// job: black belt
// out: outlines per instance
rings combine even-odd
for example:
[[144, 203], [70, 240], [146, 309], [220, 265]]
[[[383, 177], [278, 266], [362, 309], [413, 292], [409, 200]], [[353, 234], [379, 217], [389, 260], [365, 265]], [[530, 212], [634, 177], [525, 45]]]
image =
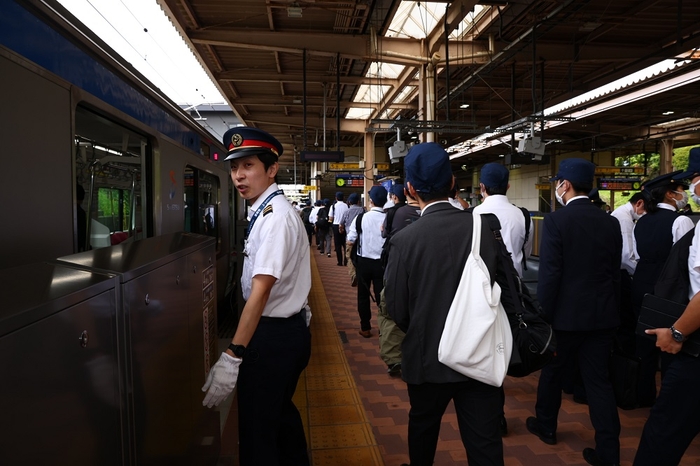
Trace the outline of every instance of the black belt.
[[285, 322], [290, 321], [297, 318], [301, 318], [305, 319], [305, 315], [306, 307], [303, 307], [299, 312], [287, 317], [280, 317], [260, 316], [260, 320], [264, 322], [274, 323]]

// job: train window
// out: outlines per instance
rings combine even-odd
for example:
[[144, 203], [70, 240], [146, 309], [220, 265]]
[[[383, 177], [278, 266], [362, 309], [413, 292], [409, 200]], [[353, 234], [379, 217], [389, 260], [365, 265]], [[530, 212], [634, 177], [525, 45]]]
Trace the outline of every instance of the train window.
[[219, 220], [219, 180], [216, 176], [187, 165], [184, 175], [184, 185], [185, 206], [184, 227], [185, 231], [211, 236], [217, 238], [217, 251], [219, 250], [221, 238]]
[[[78, 251], [109, 246], [123, 241], [139, 239], [144, 236], [143, 227], [145, 214], [141, 202], [145, 188], [142, 183], [142, 175], [145, 157], [150, 151], [150, 144], [146, 137], [95, 112], [82, 106], [77, 106], [75, 117], [75, 146], [76, 186], [79, 204], [77, 218], [76, 242]], [[80, 203], [80, 196], [84, 190], [84, 200]], [[82, 209], [86, 210], [86, 215], [80, 214]]]

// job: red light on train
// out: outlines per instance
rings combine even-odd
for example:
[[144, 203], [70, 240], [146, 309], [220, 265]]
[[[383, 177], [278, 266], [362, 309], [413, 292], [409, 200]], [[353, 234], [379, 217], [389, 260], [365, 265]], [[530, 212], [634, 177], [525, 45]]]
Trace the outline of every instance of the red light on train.
[[213, 160], [215, 161], [219, 161], [217, 160], [219, 159], [218, 152], [214, 152], [213, 156]]

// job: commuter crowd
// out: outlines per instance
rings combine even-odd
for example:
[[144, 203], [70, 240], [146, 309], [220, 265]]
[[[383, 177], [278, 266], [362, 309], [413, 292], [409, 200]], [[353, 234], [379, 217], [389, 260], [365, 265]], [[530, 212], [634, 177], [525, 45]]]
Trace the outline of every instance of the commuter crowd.
[[[230, 346], [208, 375], [204, 405], [217, 405], [239, 384], [239, 424], [248, 427], [241, 437], [241, 465], [262, 447], [273, 464], [309, 464], [298, 413], [291, 400], [298, 377], [308, 362], [310, 310], [305, 299], [310, 287], [308, 255], [312, 250], [348, 270], [348, 285], [357, 289], [358, 333], [366, 339], [378, 335], [380, 354], [389, 376], [403, 378], [410, 400], [408, 443], [410, 466], [433, 465], [442, 417], [450, 401], [454, 403], [461, 437], [470, 465], [504, 465], [502, 437], [508, 432], [503, 388], [462, 374], [440, 362], [439, 345], [466, 260], [477, 252], [503, 295], [523, 296], [507, 278], [509, 271], [521, 278], [532, 250], [533, 225], [529, 212], [508, 201], [509, 171], [500, 163], [486, 163], [479, 172], [480, 203], [473, 207], [460, 196], [446, 151], [437, 142], [413, 145], [404, 159], [404, 182], [373, 186], [366, 194], [366, 210], [360, 193], [336, 193], [334, 200], [325, 199], [299, 207], [286, 202], [274, 179], [281, 146], [272, 136], [257, 129], [240, 127], [225, 134], [234, 183], [241, 196], [251, 202], [242, 283], [246, 305]], [[647, 180], [626, 204], [610, 213], [594, 188], [595, 164], [580, 158], [563, 159], [552, 181], [558, 208], [544, 217], [540, 231], [537, 300], [556, 340], [556, 351], [540, 372], [534, 416], [527, 419], [526, 428], [544, 444], [557, 444], [557, 421], [564, 390], [586, 403], [595, 435], [591, 446], [582, 450], [583, 460], [595, 466], [620, 464], [620, 422], [617, 408], [651, 407], [633, 465], [677, 465], [700, 428], [700, 369], [697, 355], [684, 350], [684, 343], [700, 325], [700, 254], [700, 231], [684, 212], [690, 198], [700, 205], [700, 147], [691, 150], [689, 168]], [[686, 310], [666, 327], [637, 330], [647, 293], [653, 293], [660, 277], [670, 276], [678, 291], [673, 299]], [[622, 401], [609, 360], [617, 353], [636, 367], [631, 396]], [[501, 230], [482, 223], [479, 251], [471, 251], [474, 217], [496, 216]], [[501, 240], [511, 255], [506, 265], [497, 259]], [[379, 332], [371, 325], [375, 305]], [[656, 374], [661, 369], [661, 391], [657, 393]], [[669, 272], [670, 256], [676, 261]]]

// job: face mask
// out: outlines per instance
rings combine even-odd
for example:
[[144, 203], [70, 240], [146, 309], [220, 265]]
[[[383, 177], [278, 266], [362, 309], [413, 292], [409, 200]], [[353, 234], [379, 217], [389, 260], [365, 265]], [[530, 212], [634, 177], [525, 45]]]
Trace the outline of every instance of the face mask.
[[692, 200], [697, 204], [695, 205], [700, 205], [700, 196], [698, 196], [695, 192], [696, 188], [700, 183], [700, 179], [698, 182], [691, 184], [689, 189], [690, 191]]
[[681, 194], [682, 196], [683, 197], [679, 200], [674, 199], [675, 204], [676, 202], [677, 210], [681, 210], [687, 205], [688, 201], [688, 194], [684, 191], [680, 191], [682, 192], [676, 192], [676, 194]]
[[642, 216], [646, 214], [646, 212], [645, 212], [641, 214], [637, 213], [635, 208], [633, 206], [632, 216], [635, 221], [638, 221]]
[[567, 205], [566, 204], [562, 197], [566, 192], [566, 191], [560, 196], [558, 191], [561, 186], [563, 185], [563, 180], [555, 189], [555, 197], [558, 202], [563, 206]]

